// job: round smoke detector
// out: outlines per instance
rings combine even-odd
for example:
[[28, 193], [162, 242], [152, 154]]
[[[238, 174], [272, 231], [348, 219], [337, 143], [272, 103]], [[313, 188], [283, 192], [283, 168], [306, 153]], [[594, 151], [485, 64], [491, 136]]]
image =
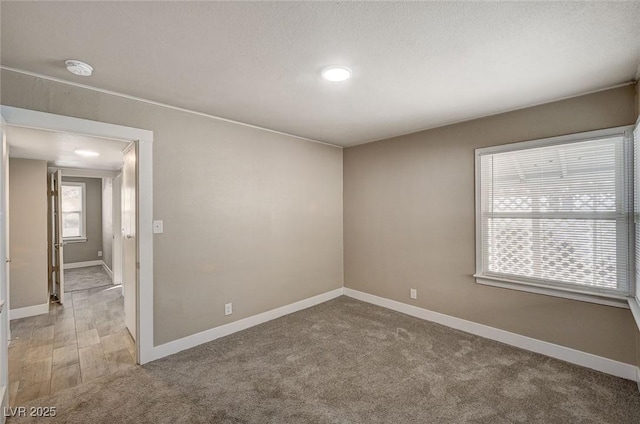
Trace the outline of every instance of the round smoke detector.
[[92, 76], [93, 68], [88, 64], [84, 62], [76, 60], [66, 60], [65, 63], [68, 71], [76, 75], [81, 76]]

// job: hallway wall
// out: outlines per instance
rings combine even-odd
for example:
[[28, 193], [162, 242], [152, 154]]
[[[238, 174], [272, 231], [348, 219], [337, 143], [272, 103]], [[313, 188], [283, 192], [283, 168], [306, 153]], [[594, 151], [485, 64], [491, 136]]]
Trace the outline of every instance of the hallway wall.
[[47, 216], [47, 162], [40, 160], [19, 159], [10, 158], [9, 165], [9, 256], [12, 261], [10, 265], [10, 309], [15, 309], [39, 305], [48, 303]]

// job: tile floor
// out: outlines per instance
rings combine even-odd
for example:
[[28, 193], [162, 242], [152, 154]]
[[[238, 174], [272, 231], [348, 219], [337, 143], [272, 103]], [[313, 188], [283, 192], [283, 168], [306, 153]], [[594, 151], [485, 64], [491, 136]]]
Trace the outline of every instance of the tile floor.
[[121, 286], [109, 286], [65, 293], [67, 299], [64, 305], [52, 304], [49, 313], [11, 321], [11, 342], [9, 346], [9, 376], [10, 406], [19, 406], [31, 400], [68, 388], [135, 366], [135, 344], [124, 324], [123, 300]]

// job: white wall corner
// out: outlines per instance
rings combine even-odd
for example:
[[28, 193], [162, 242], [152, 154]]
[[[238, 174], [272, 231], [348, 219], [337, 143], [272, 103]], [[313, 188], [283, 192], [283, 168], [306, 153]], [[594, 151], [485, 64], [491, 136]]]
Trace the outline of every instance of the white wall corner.
[[344, 287], [344, 294], [355, 299], [380, 306], [452, 328], [482, 337], [494, 340], [523, 349], [558, 359], [632, 381], [637, 379], [637, 367], [633, 365], [570, 348], [473, 322], [410, 305]]
[[35, 305], [27, 307], [12, 309], [9, 312], [9, 319], [12, 320], [34, 316], [43, 314], [47, 314], [49, 311], [49, 303], [43, 303], [45, 304]]
[[640, 306], [638, 303], [637, 299], [633, 298], [629, 298], [628, 301], [629, 308], [636, 323], [638, 329], [640, 332]]
[[107, 274], [108, 274], [112, 281], [112, 283], [114, 278], [112, 270], [108, 267], [104, 261], [101, 261], [103, 268]]
[[343, 289], [342, 287], [306, 299], [239, 320], [176, 340], [154, 347], [153, 356], [153, 361], [179, 352], [229, 335], [266, 322], [328, 301], [343, 295]]

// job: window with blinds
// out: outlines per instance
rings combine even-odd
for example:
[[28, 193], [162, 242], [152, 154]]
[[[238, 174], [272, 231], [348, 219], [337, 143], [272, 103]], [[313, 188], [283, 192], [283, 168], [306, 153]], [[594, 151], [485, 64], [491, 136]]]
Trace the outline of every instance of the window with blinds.
[[476, 150], [478, 256], [476, 277], [608, 297], [624, 297], [631, 295], [633, 282], [630, 239], [632, 186], [631, 147], [628, 131], [617, 129]]
[[86, 191], [86, 183], [63, 181], [61, 188], [61, 195], [62, 233], [63, 239], [81, 239], [86, 238], [86, 213], [85, 209], [86, 199], [85, 195]]

